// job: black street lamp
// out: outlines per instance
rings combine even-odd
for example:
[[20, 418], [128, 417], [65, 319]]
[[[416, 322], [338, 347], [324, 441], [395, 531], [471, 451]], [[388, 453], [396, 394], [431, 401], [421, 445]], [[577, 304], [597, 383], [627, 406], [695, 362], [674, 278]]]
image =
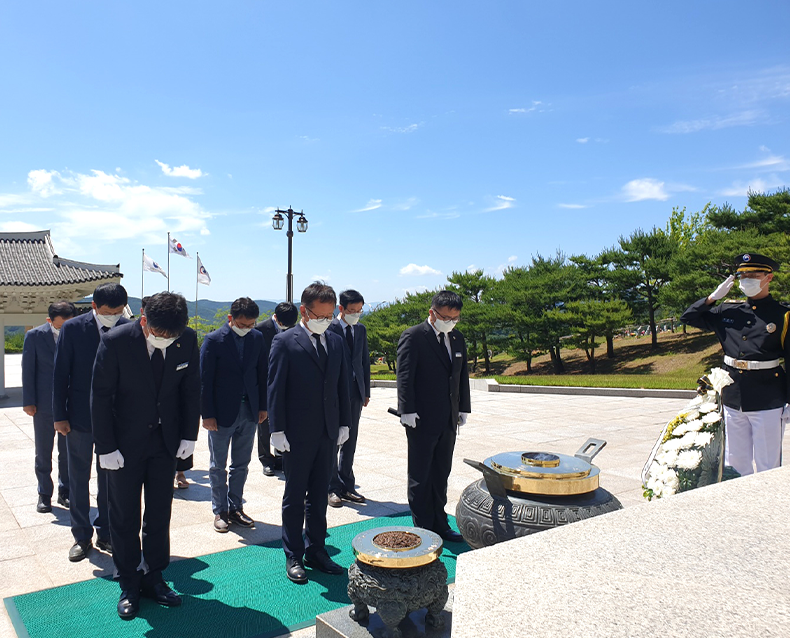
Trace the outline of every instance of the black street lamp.
[[308, 221], [305, 217], [302, 210], [297, 214], [290, 206], [289, 209], [285, 210], [276, 209], [272, 221], [273, 228], [276, 230], [282, 230], [284, 222], [284, 214], [288, 220], [288, 228], [287, 232], [288, 244], [288, 268], [286, 284], [286, 300], [293, 303], [293, 285], [292, 260], [293, 217], [298, 214], [297, 227], [298, 232], [306, 232], [308, 225]]

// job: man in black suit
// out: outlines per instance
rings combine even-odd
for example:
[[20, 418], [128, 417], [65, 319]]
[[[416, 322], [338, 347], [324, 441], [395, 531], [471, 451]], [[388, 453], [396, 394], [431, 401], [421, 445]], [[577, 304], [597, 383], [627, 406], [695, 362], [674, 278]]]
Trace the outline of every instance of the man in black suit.
[[[299, 315], [298, 310], [293, 303], [286, 301], [277, 304], [275, 311], [271, 317], [259, 323], [255, 327], [263, 336], [268, 351], [275, 335], [293, 327], [297, 322]], [[268, 418], [258, 425], [257, 434], [257, 441], [258, 457], [263, 467], [263, 475], [268, 476], [275, 476], [275, 471], [278, 465], [281, 469], [281, 457], [273, 455], [270, 448], [270, 439], [269, 422]]]
[[333, 507], [341, 507], [344, 500], [356, 503], [365, 503], [365, 498], [356, 491], [356, 486], [353, 465], [362, 408], [368, 405], [370, 398], [370, 360], [366, 329], [363, 324], [358, 323], [363, 311], [364, 298], [357, 290], [346, 290], [340, 293], [338, 308], [339, 312], [328, 329], [340, 335], [347, 345], [351, 366], [352, 377], [350, 388], [351, 421], [348, 440], [340, 447], [339, 454], [333, 457], [333, 467], [328, 496], [328, 504]]
[[106, 283], [98, 286], [93, 292], [92, 311], [66, 321], [61, 329], [56, 349], [53, 380], [53, 413], [55, 430], [66, 436], [69, 470], [69, 485], [71, 528], [75, 543], [69, 550], [69, 560], [75, 562], [85, 559], [92, 546], [93, 527], [96, 528], [97, 540], [96, 547], [111, 553], [107, 498], [107, 472], [97, 464], [97, 504], [98, 514], [92, 525], [90, 521], [90, 505], [89, 484], [94, 448], [90, 404], [91, 383], [94, 361], [101, 337], [115, 326], [129, 323], [122, 315], [127, 303], [127, 292], [120, 284]]
[[[332, 459], [340, 445], [347, 439], [350, 421], [349, 386], [350, 375], [348, 357], [341, 337], [327, 329], [333, 318], [336, 296], [332, 287], [315, 281], [303, 291], [300, 304], [301, 322], [294, 328], [276, 335], [272, 343], [269, 374], [269, 414], [272, 446], [283, 453], [283, 468], [286, 479], [282, 504], [282, 537], [288, 578], [299, 585], [308, 582], [304, 565], [332, 574], [341, 574], [346, 570], [330, 559], [325, 547], [327, 492], [332, 466]], [[307, 541], [302, 536], [303, 524]]]
[[434, 295], [427, 321], [405, 330], [400, 338], [397, 351], [397, 381], [398, 403], [402, 423], [406, 426], [408, 446], [408, 498], [415, 526], [434, 531], [447, 541], [462, 542], [462, 536], [451, 529], [444, 508], [447, 501], [447, 484], [452, 464], [452, 457], [458, 428], [464, 425], [471, 410], [466, 346], [463, 335], [455, 329], [463, 305], [460, 296], [453, 292], [444, 290]]
[[[200, 355], [201, 381], [201, 410], [204, 428], [208, 430], [210, 461], [209, 477], [211, 485], [215, 532], [226, 533], [231, 523], [245, 528], [254, 528], [254, 521], [243, 512], [243, 491], [248, 472], [257, 425], [266, 419], [268, 359], [268, 351], [262, 335], [253, 329], [260, 310], [252, 299], [245, 297], [233, 301], [227, 325], [205, 336]], [[229, 474], [227, 470], [229, 448], [231, 457]]]
[[[193, 453], [199, 427], [199, 358], [196, 333], [187, 327], [188, 313], [185, 297], [174, 293], [163, 292], [150, 296], [142, 319], [118, 328], [103, 338], [97, 352], [92, 383], [91, 407], [94, 437], [100, 465], [108, 472], [111, 534], [114, 560], [122, 592], [117, 607], [118, 615], [126, 620], [137, 615], [141, 593], [166, 606], [179, 606], [182, 600], [163, 580], [162, 573], [170, 561], [169, 531], [172, 503], [172, 484], [177, 458], [186, 458]], [[141, 494], [145, 504], [141, 550]], [[138, 569], [144, 557], [144, 570]]]
[[35, 469], [38, 486], [38, 495], [37, 511], [41, 513], [50, 512], [54, 487], [51, 475], [54, 440], [57, 439], [58, 457], [58, 503], [65, 508], [69, 508], [69, 485], [66, 437], [55, 432], [52, 408], [54, 360], [57, 340], [63, 323], [77, 314], [74, 305], [67, 301], [60, 301], [49, 305], [47, 322], [27, 332], [24, 339], [22, 362], [23, 411], [34, 419]]

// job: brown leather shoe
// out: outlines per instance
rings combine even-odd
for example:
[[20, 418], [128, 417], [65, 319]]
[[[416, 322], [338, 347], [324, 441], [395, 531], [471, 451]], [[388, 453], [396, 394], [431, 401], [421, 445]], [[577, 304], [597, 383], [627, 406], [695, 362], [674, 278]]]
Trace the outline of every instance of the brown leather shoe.
[[328, 498], [328, 505], [335, 508], [338, 508], [342, 506], [342, 499], [338, 494], [334, 493], [329, 493]]
[[253, 519], [246, 515], [240, 508], [239, 510], [230, 511], [228, 514], [228, 522], [234, 524], [238, 525], [245, 528], [254, 528], [255, 524]]
[[214, 525], [214, 530], [220, 533], [224, 533], [228, 532], [229, 526], [229, 518], [227, 512], [222, 512], [216, 515], [215, 514]]

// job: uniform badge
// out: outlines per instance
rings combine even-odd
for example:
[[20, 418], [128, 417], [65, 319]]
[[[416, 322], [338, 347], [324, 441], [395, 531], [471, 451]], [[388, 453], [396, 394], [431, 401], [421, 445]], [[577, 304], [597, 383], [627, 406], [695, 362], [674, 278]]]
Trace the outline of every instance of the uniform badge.
[[766, 327], [766, 329], [768, 333], [772, 333], [776, 331], [776, 324], [772, 323], [768, 323]]
[[744, 254], [742, 257], [742, 261], [747, 262], [748, 262], [751, 260], [751, 256], [748, 254]]

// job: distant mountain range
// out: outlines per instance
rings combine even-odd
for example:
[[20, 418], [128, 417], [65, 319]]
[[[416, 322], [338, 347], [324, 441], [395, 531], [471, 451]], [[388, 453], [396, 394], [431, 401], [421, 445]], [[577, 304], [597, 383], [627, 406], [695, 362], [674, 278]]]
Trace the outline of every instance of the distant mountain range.
[[[209, 322], [213, 322], [217, 312], [222, 309], [223, 314], [229, 314], [230, 308], [232, 301], [215, 301], [204, 299], [200, 299], [197, 303], [198, 316], [202, 319]], [[255, 300], [259, 307], [261, 315], [272, 314], [278, 302], [266, 300]], [[140, 298], [134, 297], [129, 297], [128, 303], [135, 316], [139, 314], [141, 303]], [[195, 315], [195, 300], [187, 301], [190, 319]]]

